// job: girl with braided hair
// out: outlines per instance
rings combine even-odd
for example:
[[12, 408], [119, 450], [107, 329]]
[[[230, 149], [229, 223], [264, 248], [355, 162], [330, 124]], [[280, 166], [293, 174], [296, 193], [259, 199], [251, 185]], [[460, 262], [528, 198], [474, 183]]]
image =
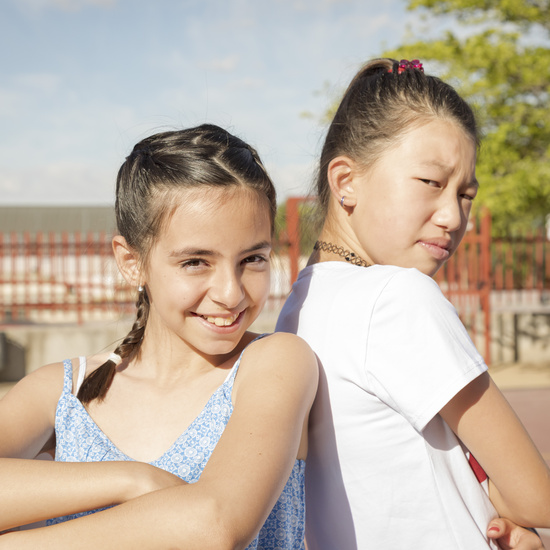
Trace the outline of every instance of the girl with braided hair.
[[[306, 539], [310, 550], [428, 549], [465, 550], [496, 548], [494, 538], [507, 548], [514, 544], [498, 514], [527, 527], [550, 527], [550, 471], [494, 382], [453, 308], [431, 277], [459, 247], [478, 188], [475, 167], [479, 139], [474, 112], [452, 87], [435, 77], [425, 74], [419, 61], [379, 59], [367, 63], [352, 80], [330, 125], [321, 154], [317, 191], [322, 228], [307, 267], [301, 272], [280, 315], [276, 329], [298, 334], [309, 343], [321, 362], [319, 390], [311, 415], [306, 493], [307, 501]], [[532, 532], [516, 531], [530, 548], [540, 548], [540, 541]]]
[[[274, 188], [255, 150], [233, 135], [212, 125], [152, 135], [137, 144], [118, 172], [116, 210], [119, 233], [112, 242], [120, 272], [138, 292], [136, 321], [128, 335], [112, 353], [48, 365], [22, 379], [0, 403], [0, 503], [0, 530], [48, 519], [46, 527], [10, 532], [0, 537], [0, 548], [112, 549], [195, 548], [303, 549], [304, 541], [304, 472], [307, 449], [307, 416], [316, 391], [318, 370], [315, 356], [301, 339], [289, 334], [257, 335], [248, 331], [268, 297], [271, 245], [276, 204]], [[56, 462], [30, 460], [42, 451], [55, 452]]]

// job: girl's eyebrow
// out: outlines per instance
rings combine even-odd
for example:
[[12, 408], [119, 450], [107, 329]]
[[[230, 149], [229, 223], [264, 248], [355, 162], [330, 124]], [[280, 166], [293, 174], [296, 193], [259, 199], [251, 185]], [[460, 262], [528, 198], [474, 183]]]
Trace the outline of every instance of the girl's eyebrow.
[[245, 250], [243, 250], [243, 253], [248, 253], [256, 251], [267, 248], [272, 248], [272, 243], [269, 241], [262, 241]]
[[[212, 250], [195, 248], [190, 247], [188, 248], [184, 248], [170, 252], [169, 257], [174, 257], [178, 258], [184, 256], [207, 256], [211, 257], [220, 255], [221, 254]], [[246, 254], [263, 249], [270, 248], [273, 246], [269, 241], [261, 241], [246, 249], [240, 252]]]
[[[450, 166], [442, 162], [435, 160], [428, 160], [422, 163], [428, 166], [434, 166], [448, 172], [452, 172], [453, 168]], [[479, 188], [479, 184], [478, 179], [474, 177], [472, 181], [468, 183], [468, 186], [472, 186], [478, 188]]]

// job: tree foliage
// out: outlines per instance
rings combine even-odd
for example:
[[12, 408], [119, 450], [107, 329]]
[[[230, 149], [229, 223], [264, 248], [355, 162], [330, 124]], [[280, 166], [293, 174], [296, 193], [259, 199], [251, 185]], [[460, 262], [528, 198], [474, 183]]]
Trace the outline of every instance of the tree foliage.
[[447, 16], [452, 16], [458, 32], [447, 31], [438, 39], [423, 41], [409, 41], [401, 47], [385, 52], [385, 56], [397, 58], [420, 58], [429, 74], [437, 74], [452, 84], [476, 109], [484, 137], [477, 167], [477, 175], [481, 185], [478, 203], [487, 206], [492, 213], [494, 233], [504, 235], [518, 230], [542, 226], [550, 212], [550, 109], [549, 100], [550, 64], [550, 2], [546, 0], [409, 0], [408, 9], [424, 11], [427, 28], [433, 30]]

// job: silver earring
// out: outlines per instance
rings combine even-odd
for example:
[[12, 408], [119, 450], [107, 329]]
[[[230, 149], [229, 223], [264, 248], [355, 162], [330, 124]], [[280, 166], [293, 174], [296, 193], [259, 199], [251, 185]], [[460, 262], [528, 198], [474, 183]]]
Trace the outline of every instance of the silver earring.
[[345, 197], [346, 196], [342, 196], [341, 201], [340, 199], [340, 204], [342, 208], [346, 205], [344, 205]]
[[139, 291], [137, 292], [141, 292], [140, 293], [144, 291], [144, 287], [141, 285], [139, 285], [137, 290]]

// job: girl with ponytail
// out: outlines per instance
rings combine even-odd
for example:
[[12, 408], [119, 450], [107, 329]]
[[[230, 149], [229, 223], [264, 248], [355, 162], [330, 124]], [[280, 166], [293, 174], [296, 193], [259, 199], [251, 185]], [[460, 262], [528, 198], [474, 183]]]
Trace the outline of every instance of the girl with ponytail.
[[[112, 352], [92, 357], [82, 357], [43, 367], [20, 381], [0, 403], [0, 531], [46, 519], [45, 527], [9, 532], [0, 537], [0, 548], [113, 549], [304, 548], [304, 484], [308, 415], [317, 387], [317, 362], [309, 347], [298, 337], [288, 334], [258, 335], [248, 331], [268, 298], [271, 244], [276, 204], [274, 188], [255, 150], [238, 138], [211, 124], [153, 135], [137, 144], [122, 166], [117, 177], [116, 212], [119, 234], [112, 240], [115, 257], [122, 275], [137, 291], [137, 315], [131, 331]], [[55, 462], [30, 460], [42, 452], [55, 453]]]
[[532, 533], [516, 529], [513, 542], [501, 515], [523, 526], [550, 528], [550, 470], [514, 413], [489, 376], [487, 365], [475, 348], [457, 314], [432, 278], [457, 248], [468, 227], [468, 218], [479, 187], [475, 168], [480, 139], [473, 110], [450, 85], [424, 71], [419, 61], [385, 59], [370, 60], [356, 75], [346, 91], [327, 133], [320, 159], [317, 190], [321, 228], [307, 267], [301, 272], [280, 314], [276, 329], [297, 334], [309, 343], [322, 364], [318, 394], [311, 415], [310, 453], [308, 458], [306, 539], [310, 550], [428, 549], [465, 550], [515, 547], [515, 539], [523, 538], [523, 548], [540, 548], [540, 540]]

